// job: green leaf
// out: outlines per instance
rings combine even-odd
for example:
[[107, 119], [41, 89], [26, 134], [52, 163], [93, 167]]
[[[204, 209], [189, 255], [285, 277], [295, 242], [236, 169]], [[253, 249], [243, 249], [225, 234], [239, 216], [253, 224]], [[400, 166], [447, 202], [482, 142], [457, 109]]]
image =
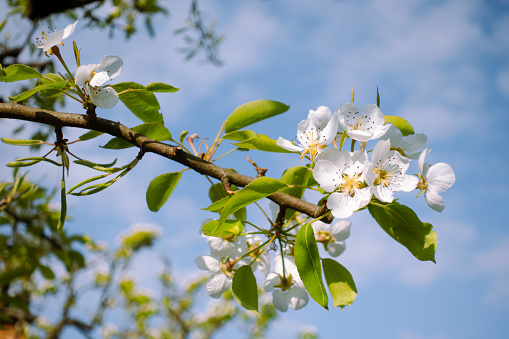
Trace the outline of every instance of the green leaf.
[[62, 164], [56, 162], [50, 159], [49, 159], [42, 157], [27, 157], [29, 158], [24, 158], [18, 159], [15, 161], [10, 162], [6, 164], [6, 166], [11, 167], [24, 167], [33, 165], [41, 161], [43, 161], [48, 162], [57, 166], [61, 166]]
[[115, 172], [121, 169], [117, 167], [111, 167], [116, 164], [117, 160], [116, 158], [113, 162], [106, 164], [102, 164], [94, 163], [90, 161], [86, 160], [75, 160], [74, 163], [101, 171], [108, 172]]
[[79, 140], [84, 141], [92, 139], [97, 137], [105, 133], [97, 131], [95, 131], [91, 130], [91, 131], [85, 133], [79, 137]]
[[438, 241], [436, 233], [432, 229], [432, 224], [421, 222], [413, 210], [406, 206], [394, 202], [389, 204], [371, 203], [368, 206], [369, 211], [373, 217], [384, 230], [394, 239], [404, 246], [418, 259], [424, 261], [430, 261], [435, 262], [435, 252], [437, 247]]
[[28, 98], [36, 93], [41, 90], [48, 89], [61, 89], [65, 87], [66, 83], [65, 82], [61, 82], [57, 83], [51, 82], [52, 83], [48, 83], [41, 85], [39, 85], [29, 90], [17, 95], [13, 97], [9, 97], [9, 98], [12, 102], [17, 101], [22, 101]]
[[307, 223], [301, 227], [297, 235], [295, 242], [294, 256], [296, 265], [300, 276], [309, 294], [318, 304], [328, 310], [328, 298], [322, 278], [322, 272], [320, 262], [320, 258], [315, 238], [314, 231], [311, 224]]
[[226, 237], [232, 235], [237, 235], [241, 234], [244, 229], [244, 225], [242, 221], [236, 220], [227, 220], [220, 226], [218, 226], [219, 220], [212, 220], [203, 225], [202, 229], [204, 234], [209, 236], [220, 237]]
[[[152, 122], [150, 123], [146, 123], [132, 128], [132, 130], [147, 137], [151, 138], [155, 140], [160, 141], [170, 140], [172, 137], [171, 133], [168, 130], [164, 125], [156, 122]], [[118, 138], [113, 138], [108, 141], [102, 148], [111, 149], [122, 149], [129, 148], [135, 146], [122, 139]]]
[[131, 112], [144, 122], [156, 122], [163, 123], [163, 117], [159, 112], [160, 106], [154, 94], [141, 85], [134, 82], [123, 82], [111, 86], [119, 93], [119, 98]]
[[[283, 174], [280, 179], [280, 181], [288, 185], [301, 185], [306, 186], [313, 177], [312, 172], [309, 168], [302, 166], [296, 166], [287, 169]], [[297, 198], [302, 199], [305, 189], [303, 188], [298, 188], [290, 187], [286, 189], [283, 192]], [[287, 219], [293, 216], [297, 211], [291, 209], [287, 209], [285, 216]]]
[[277, 140], [271, 139], [265, 135], [260, 134], [256, 137], [252, 137], [244, 141], [237, 143], [231, 143], [239, 148], [246, 149], [258, 150], [267, 152], [290, 153], [294, 153], [281, 147], [276, 144]]
[[[232, 197], [226, 191], [222, 183], [218, 183], [213, 185], [209, 189], [209, 197], [213, 203], [222, 199], [226, 197]], [[234, 212], [235, 217], [240, 220], [245, 221], [247, 213], [245, 208], [242, 208]], [[239, 189], [235, 185], [231, 185], [230, 190], [236, 191]], [[220, 209], [213, 212], [221, 212], [224, 205]], [[227, 198], [224, 202], [225, 205], [228, 199]]]
[[41, 273], [46, 279], [51, 280], [55, 278], [55, 275], [53, 271], [48, 267], [44, 265], [39, 265], [38, 267]]
[[65, 168], [63, 168], [61, 184], [61, 211], [58, 226], [57, 224], [57, 229], [58, 231], [62, 231], [65, 222], [67, 210], [66, 196], [65, 181]]
[[184, 140], [188, 133], [188, 132], [189, 131], [185, 130], [183, 131], [182, 131], [179, 139], [182, 144]]
[[15, 139], [7, 138], [2, 137], [0, 140], [5, 143], [8, 144], [13, 145], [28, 146], [39, 145], [44, 141], [40, 140], [20, 139]]
[[4, 69], [2, 73], [6, 75], [0, 74], [0, 82], [13, 82], [17, 81], [37, 78], [41, 78], [42, 76], [40, 73], [28, 66], [20, 64], [13, 64]]
[[217, 201], [216, 201], [207, 207], [202, 209], [213, 212], [221, 213], [224, 208], [224, 207], [231, 197], [232, 196], [227, 196]]
[[[44, 75], [44, 77], [40, 79], [40, 85], [48, 84], [53, 83], [62, 83], [63, 85], [62, 89], [63, 88], [67, 86], [67, 81], [65, 80], [59, 75], [53, 73], [49, 73]], [[42, 96], [46, 98], [50, 98], [58, 96], [62, 94], [62, 91], [57, 89], [43, 89], [39, 91], [41, 95]]]
[[147, 85], [146, 88], [149, 91], [154, 92], [173, 93], [179, 91], [180, 89], [164, 83], [160, 82], [154, 82]]
[[286, 112], [290, 107], [280, 102], [269, 100], [257, 100], [242, 105], [236, 108], [227, 119], [225, 123], [225, 134], [234, 131], [263, 120], [280, 114]]
[[415, 133], [413, 128], [411, 124], [406, 120], [402, 118], [397, 116], [385, 115], [384, 118], [385, 119], [385, 123], [390, 123], [392, 124], [400, 130], [403, 136], [406, 136]]
[[333, 259], [328, 258], [322, 259], [322, 263], [325, 277], [330, 292], [332, 296], [334, 307], [339, 307], [343, 308], [352, 304], [357, 295], [357, 290], [352, 276], [346, 268]]
[[254, 313], [258, 316], [260, 316], [258, 309], [258, 292], [257, 288], [256, 279], [249, 265], [244, 265], [235, 271], [232, 281], [232, 289], [233, 295], [236, 301], [244, 308]]
[[380, 98], [378, 86], [377, 87], [377, 107], [380, 108]]
[[223, 136], [223, 139], [238, 141], [244, 141], [247, 139], [254, 137], [258, 137], [258, 134], [252, 131], [248, 130], [238, 130], [240, 131], [235, 131], [228, 133]]
[[173, 172], [160, 175], [153, 179], [149, 185], [146, 194], [146, 199], [148, 207], [151, 211], [156, 212], [161, 208], [168, 199], [178, 183], [181, 177], [182, 173], [181, 171], [177, 172]]
[[261, 177], [256, 179], [232, 196], [226, 203], [221, 213], [219, 224], [220, 225], [232, 214], [236, 211], [246, 206], [281, 190], [282, 189], [287, 187], [287, 185], [275, 179], [268, 177]]

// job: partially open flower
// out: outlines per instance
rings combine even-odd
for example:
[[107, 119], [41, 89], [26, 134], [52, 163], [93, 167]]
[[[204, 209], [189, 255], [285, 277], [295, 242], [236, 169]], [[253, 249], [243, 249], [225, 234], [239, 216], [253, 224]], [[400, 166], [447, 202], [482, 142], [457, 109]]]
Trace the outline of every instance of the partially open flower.
[[46, 55], [51, 55], [52, 53], [51, 48], [59, 44], [63, 45], [62, 40], [66, 38], [71, 35], [74, 31], [78, 21], [73, 24], [69, 24], [66, 28], [59, 31], [55, 33], [55, 29], [52, 29], [47, 33], [43, 31], [41, 38], [37, 38], [34, 46], [38, 48], [42, 48]]

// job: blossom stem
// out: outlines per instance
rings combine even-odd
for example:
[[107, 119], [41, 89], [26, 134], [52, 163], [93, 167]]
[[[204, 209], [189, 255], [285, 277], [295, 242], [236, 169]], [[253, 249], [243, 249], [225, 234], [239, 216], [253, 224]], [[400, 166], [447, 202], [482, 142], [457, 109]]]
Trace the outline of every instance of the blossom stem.
[[279, 245], [280, 245], [280, 249], [282, 264], [283, 277], [286, 278], [285, 266], [284, 259], [284, 250], [281, 239], [282, 238], [278, 237]]
[[253, 257], [253, 259], [249, 265], [250, 266], [259, 258], [261, 254], [265, 252], [266, 248], [273, 242], [276, 237], [276, 234], [274, 234], [271, 239], [268, 240], [262, 244], [258, 246], [254, 249], [250, 251], [241, 257], [244, 257], [254, 252], [259, 250], [262, 246], [264, 246], [262, 250], [258, 252], [258, 253], [254, 259]]
[[233, 149], [218, 157], [211, 161], [212, 162], [214, 162], [227, 155], [238, 150], [236, 147], [235, 149]]
[[354, 152], [354, 148], [356, 141], [355, 139], [352, 139], [351, 148], [351, 152]]
[[258, 207], [262, 212], [266, 218], [269, 222], [271, 225], [272, 223], [272, 221], [271, 220], [262, 208], [258, 203], [259, 202], [255, 202], [256, 206], [258, 206]]

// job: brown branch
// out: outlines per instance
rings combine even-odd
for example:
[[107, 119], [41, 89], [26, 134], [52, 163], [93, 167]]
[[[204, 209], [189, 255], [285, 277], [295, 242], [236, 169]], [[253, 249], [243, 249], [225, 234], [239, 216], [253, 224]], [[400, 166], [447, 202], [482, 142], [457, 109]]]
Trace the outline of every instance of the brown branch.
[[[57, 127], [73, 127], [102, 132], [124, 140], [139, 148], [145, 153], [151, 152], [177, 162], [201, 174], [221, 180], [226, 177], [230, 183], [243, 188], [255, 179], [218, 166], [198, 157], [185, 152], [179, 147], [168, 145], [140, 134], [117, 122], [100, 118], [89, 119], [85, 114], [63, 113], [30, 107], [18, 104], [6, 103], [0, 103], [0, 118], [3, 118], [36, 122]], [[281, 192], [277, 192], [267, 197], [282, 207], [287, 207], [316, 218], [326, 213], [323, 208]], [[334, 218], [330, 215], [321, 220], [328, 223]]]

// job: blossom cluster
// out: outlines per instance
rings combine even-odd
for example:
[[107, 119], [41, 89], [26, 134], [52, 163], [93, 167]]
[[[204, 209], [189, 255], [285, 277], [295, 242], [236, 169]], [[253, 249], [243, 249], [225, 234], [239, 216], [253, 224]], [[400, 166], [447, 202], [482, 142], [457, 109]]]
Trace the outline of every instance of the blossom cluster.
[[[345, 219], [369, 204], [373, 199], [383, 203], [393, 203], [395, 192], [420, 190], [429, 206], [440, 213], [445, 208], [445, 202], [439, 194], [449, 188], [455, 181], [454, 172], [449, 164], [441, 163], [433, 165], [424, 162], [429, 151], [426, 146], [427, 138], [424, 134], [412, 134], [404, 136], [398, 127], [385, 123], [385, 118], [377, 105], [371, 104], [365, 106], [361, 113], [355, 102], [349, 102], [336, 109], [334, 113], [327, 107], [321, 106], [314, 110], [310, 110], [307, 119], [298, 123], [296, 141], [287, 140], [280, 137], [276, 144], [290, 151], [301, 153], [301, 162], [306, 158], [310, 160], [314, 178], [322, 191], [326, 194], [327, 206], [337, 221], [329, 225], [319, 220], [311, 221], [315, 239], [331, 257], [337, 257], [345, 251], [345, 241], [350, 235], [351, 222]], [[271, 292], [275, 308], [285, 313], [289, 308], [297, 310], [307, 305], [309, 296], [299, 274], [293, 254], [293, 241], [301, 224], [297, 218], [288, 221], [279, 231], [266, 234], [280, 237], [279, 249], [274, 244], [270, 247], [274, 250], [272, 265], [267, 247], [274, 238], [265, 242], [256, 234], [247, 232], [222, 238], [203, 235], [210, 248], [210, 255], [199, 256], [195, 261], [198, 268], [213, 273], [206, 284], [210, 297], [218, 298], [232, 287], [232, 277], [241, 265], [250, 265], [254, 272], [257, 268], [265, 278], [263, 285], [265, 292]], [[407, 174], [412, 159], [418, 159], [418, 175]], [[350, 151], [342, 150], [344, 141], [350, 137], [352, 142]], [[371, 151], [367, 151], [367, 142], [378, 139]]]

